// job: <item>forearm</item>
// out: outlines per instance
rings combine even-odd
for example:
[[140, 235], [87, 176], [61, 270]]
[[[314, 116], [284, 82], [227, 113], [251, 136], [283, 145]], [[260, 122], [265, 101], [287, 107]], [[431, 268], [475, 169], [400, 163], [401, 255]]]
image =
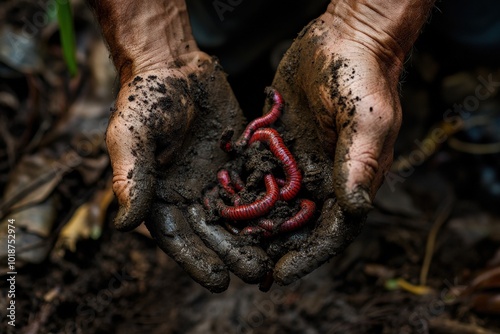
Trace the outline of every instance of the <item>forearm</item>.
[[103, 35], [110, 49], [112, 59], [119, 74], [122, 82], [128, 81], [138, 71], [146, 69], [152, 69], [159, 64], [163, 64], [178, 57], [181, 53], [198, 50], [192, 34], [186, 7], [184, 0], [150, 0], [146, 2], [133, 0], [87, 0], [93, 10], [101, 27]]
[[436, 0], [332, 0], [327, 10], [337, 21], [342, 34], [362, 43], [370, 49], [375, 49], [379, 56], [384, 57], [386, 61], [395, 61], [403, 63], [405, 57], [410, 50], [427, 18]]

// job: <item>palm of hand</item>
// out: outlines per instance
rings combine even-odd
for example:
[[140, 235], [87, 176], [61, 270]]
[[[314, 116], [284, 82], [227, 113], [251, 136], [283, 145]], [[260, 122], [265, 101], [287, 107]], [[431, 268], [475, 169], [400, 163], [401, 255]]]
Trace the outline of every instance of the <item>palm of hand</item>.
[[320, 17], [305, 28], [285, 55], [276, 74], [273, 85], [282, 95], [286, 103], [285, 112], [282, 118], [282, 135], [290, 144], [304, 175], [303, 186], [316, 202], [321, 213], [316, 228], [309, 236], [304, 236], [284, 246], [282, 239], [270, 247], [276, 254], [272, 257], [280, 257], [274, 269], [274, 275], [278, 283], [288, 284], [310, 272], [344, 249], [359, 232], [371, 205], [371, 201], [392, 161], [392, 149], [400, 122], [400, 108], [397, 87], [397, 73], [388, 73], [383, 61], [362, 45], [351, 40], [341, 39]]
[[[122, 88], [108, 129], [107, 140], [114, 169], [114, 189], [122, 206], [116, 221], [117, 227], [123, 230], [134, 228], [144, 220], [160, 247], [184, 267], [194, 279], [213, 291], [222, 291], [228, 286], [227, 267], [248, 282], [258, 282], [270, 268], [270, 261], [262, 249], [243, 242], [220, 227], [208, 224], [204, 210], [198, 204], [202, 190], [211, 182], [228, 157], [217, 145], [222, 132], [228, 125], [241, 134], [243, 120], [240, 109], [219, 67], [203, 54], [198, 58], [170, 68], [143, 74]], [[399, 102], [393, 74], [384, 72], [381, 61], [355, 43], [340, 39], [317, 20], [308, 26], [291, 47], [281, 64], [273, 84], [286, 100], [286, 108], [278, 128], [294, 154], [304, 174], [303, 187], [315, 200], [321, 213], [318, 223], [312, 233], [294, 238], [277, 238], [266, 251], [276, 262], [274, 275], [279, 284], [290, 283], [315, 269], [349, 244], [359, 231], [370, 203], [392, 159], [392, 147], [399, 125]], [[193, 228], [203, 241], [193, 234]]]
[[[113, 166], [113, 187], [121, 206], [114, 223], [120, 230], [130, 230], [144, 221], [160, 248], [175, 259], [195, 280], [212, 291], [224, 291], [229, 283], [228, 268], [248, 282], [255, 283], [268, 271], [270, 265], [264, 251], [257, 247], [237, 242], [234, 237], [220, 227], [206, 224], [203, 218], [189, 213], [197, 210], [202, 191], [214, 178], [218, 170], [229, 157], [217, 146], [222, 130], [229, 126], [240, 132], [245, 119], [218, 63], [201, 52], [182, 64], [178, 63], [165, 69], [160, 69], [142, 73], [122, 86], [107, 132], [107, 142]], [[239, 259], [240, 254], [248, 254], [247, 259]], [[203, 241], [194, 233], [193, 228], [203, 237]]]

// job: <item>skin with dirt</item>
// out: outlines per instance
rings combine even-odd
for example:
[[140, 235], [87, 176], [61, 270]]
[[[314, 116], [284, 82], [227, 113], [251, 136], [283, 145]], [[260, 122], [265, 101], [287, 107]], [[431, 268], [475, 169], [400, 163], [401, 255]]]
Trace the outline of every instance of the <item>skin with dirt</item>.
[[[199, 272], [200, 277], [207, 270], [216, 276], [221, 270], [221, 262], [200, 246], [201, 240], [218, 254], [229, 269], [249, 283], [257, 283], [272, 267], [265, 253], [269, 256], [279, 269], [274, 276], [279, 284], [288, 284], [316, 268], [343, 249], [359, 233], [367, 208], [360, 204], [358, 211], [347, 213], [341, 209], [335, 199], [334, 182], [342, 183], [342, 173], [333, 179], [333, 164], [339, 164], [348, 157], [348, 143], [343, 143], [347, 151], [334, 154], [337, 135], [337, 125], [331, 122], [341, 119], [341, 128], [355, 133], [356, 124], [350, 120], [355, 114], [358, 97], [341, 95], [330, 81], [342, 80], [348, 70], [355, 76], [355, 69], [350, 67], [348, 61], [340, 58], [332, 63], [322, 56], [311, 57], [323, 37], [317, 33], [313, 39], [308, 33], [309, 29], [321, 29], [320, 23], [314, 20], [300, 35], [281, 63], [273, 85], [284, 96], [285, 104], [283, 115], [274, 125], [295, 157], [303, 176], [302, 189], [297, 198], [309, 198], [317, 204], [317, 212], [314, 218], [303, 231], [288, 233], [268, 241], [258, 240], [253, 237], [233, 236], [219, 224], [214, 224], [210, 216], [200, 205], [203, 191], [216, 183], [216, 171], [222, 167], [235, 170], [257, 171], [262, 174], [276, 168], [277, 164], [267, 148], [257, 145], [251, 147], [247, 153], [230, 162], [230, 157], [217, 146], [221, 135], [228, 126], [240, 135], [245, 124], [237, 103], [229, 104], [223, 97], [228, 86], [218, 86], [209, 83], [224, 76], [219, 66], [215, 66], [211, 74], [204, 76], [190, 75], [187, 81], [182, 79], [169, 81], [167, 89], [154, 77], [141, 78], [137, 77], [131, 83], [134, 93], [128, 98], [139, 102], [139, 107], [150, 111], [141, 116], [141, 122], [156, 125], [152, 128], [162, 128], [166, 110], [175, 117], [187, 117], [181, 115], [187, 104], [193, 104], [196, 111], [191, 122], [182, 122], [165, 138], [163, 147], [157, 147], [154, 153], [161, 171], [154, 177], [159, 180], [156, 193], [159, 203], [155, 205], [147, 225], [161, 247], [182, 265], [191, 266], [189, 261], [176, 256], [179, 248], [191, 252], [191, 256], [200, 260], [197, 265], [204, 269]], [[329, 94], [341, 107], [336, 118], [332, 118], [324, 108], [320, 96], [315, 100], [307, 100], [304, 95], [291, 89], [300, 71], [308, 70], [307, 66], [313, 66], [316, 73], [321, 73], [315, 84], [328, 84], [332, 88]], [[201, 238], [192, 236], [190, 242], [170, 249], [162, 240], [178, 234], [189, 234], [183, 231], [192, 227]], [[278, 221], [291, 217], [297, 210], [298, 205], [296, 200], [288, 205], [279, 203], [269, 216]], [[244, 194], [245, 200], [250, 202], [264, 189], [261, 182], [260, 189], [255, 186], [254, 193]], [[178, 139], [184, 132], [189, 134], [181, 144]], [[314, 60], [310, 64], [300, 58], [309, 56]], [[258, 184], [258, 178], [246, 182]], [[271, 104], [267, 103], [264, 110], [269, 110]], [[187, 268], [191, 272], [197, 272], [196, 268]], [[297, 273], [295, 268], [301, 268], [302, 272]], [[181, 125], [188, 124], [189, 131]], [[226, 283], [220, 282], [215, 285], [222, 286]], [[180, 143], [176, 147], [170, 143]], [[149, 183], [139, 183], [144, 187]], [[129, 176], [136, 172], [131, 170]], [[255, 250], [261, 247], [265, 250]], [[256, 271], [256, 265], [261, 269]]]
[[[226, 266], [248, 283], [256, 283], [270, 269], [271, 263], [263, 250], [249, 242], [238, 239], [216, 226], [201, 224], [202, 218], [188, 219], [194, 215], [189, 213], [200, 200], [203, 189], [213, 180], [218, 168], [228, 160], [228, 156], [217, 145], [221, 131], [229, 125], [238, 131], [242, 131], [245, 121], [225, 79], [225, 75], [215, 59], [199, 63], [203, 70], [200, 75], [190, 75], [187, 80], [183, 78], [173, 78], [161, 79], [157, 76], [135, 77], [128, 85], [130, 94], [127, 99], [141, 112], [127, 113], [115, 112], [112, 117], [122, 117], [126, 128], [137, 140], [137, 147], [132, 149], [132, 154], [139, 160], [127, 174], [132, 197], [149, 190], [138, 187], [155, 187], [154, 204], [146, 203], [139, 208], [148, 212], [135, 212], [137, 216], [147, 215], [146, 225], [160, 247], [173, 258], [200, 283], [212, 291], [219, 292], [227, 288], [229, 277], [225, 271]], [[151, 152], [145, 152], [139, 147], [144, 147], [144, 137], [149, 142], [158, 142], [157, 147], [150, 147]], [[166, 127], [172, 130], [168, 133], [141, 130], [145, 129], [161, 129]], [[155, 156], [154, 166], [149, 167], [149, 155]], [[137, 121], [146, 126], [137, 131]], [[201, 238], [192, 232], [194, 226]], [[135, 197], [135, 201], [144, 199]]]
[[[356, 69], [350, 66], [349, 61], [332, 54], [333, 62], [324, 55], [317, 55], [318, 45], [322, 44], [327, 37], [321, 20], [315, 20], [305, 27], [285, 56], [278, 69], [273, 85], [283, 95], [285, 102], [285, 111], [277, 127], [291, 151], [295, 156], [298, 164], [303, 173], [302, 192], [316, 202], [319, 217], [311, 235], [306, 238], [300, 234], [286, 241], [278, 239], [268, 247], [268, 252], [274, 258], [281, 257], [276, 266], [281, 269], [275, 274], [276, 282], [285, 284], [290, 283], [311, 271], [339, 252], [355, 238], [360, 231], [368, 209], [365, 199], [350, 199], [360, 204], [354, 211], [346, 211], [338, 205], [334, 188], [335, 182], [339, 187], [345, 184], [345, 171], [334, 170], [333, 166], [341, 166], [349, 156], [350, 141], [338, 143], [338, 129], [352, 133], [356, 133], [356, 123], [352, 120], [356, 113], [356, 103], [361, 99], [356, 96], [345, 96], [338, 91], [339, 80], [355, 79]], [[301, 86], [301, 73], [319, 73], [313, 85], [320, 87], [317, 92], [315, 99], [296, 88]], [[322, 87], [329, 87], [327, 94], [338, 107], [334, 118], [325, 107], [320, 93]], [[296, 274], [296, 267], [302, 268], [302, 273]]]

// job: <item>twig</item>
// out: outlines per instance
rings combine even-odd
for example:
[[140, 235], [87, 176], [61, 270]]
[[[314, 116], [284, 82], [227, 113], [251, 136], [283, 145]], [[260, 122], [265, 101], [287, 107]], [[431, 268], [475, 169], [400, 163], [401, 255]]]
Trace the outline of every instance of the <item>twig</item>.
[[28, 323], [26, 327], [23, 327], [22, 334], [33, 334], [40, 333], [40, 330], [43, 329], [46, 324], [49, 317], [51, 316], [55, 309], [56, 304], [52, 302], [47, 302], [42, 305], [39, 311], [32, 320]]
[[492, 154], [496, 154], [500, 152], [500, 142], [492, 143], [486, 143], [482, 144], [465, 142], [453, 137], [448, 140], [450, 147], [458, 151], [466, 153], [479, 155]]
[[441, 205], [439, 209], [433, 225], [429, 233], [427, 240], [424, 259], [421, 270], [420, 275], [420, 285], [422, 286], [426, 285], [427, 277], [435, 248], [435, 244], [437, 237], [439, 231], [442, 226], [447, 220], [451, 212], [454, 200], [452, 195], [448, 195], [445, 200]]

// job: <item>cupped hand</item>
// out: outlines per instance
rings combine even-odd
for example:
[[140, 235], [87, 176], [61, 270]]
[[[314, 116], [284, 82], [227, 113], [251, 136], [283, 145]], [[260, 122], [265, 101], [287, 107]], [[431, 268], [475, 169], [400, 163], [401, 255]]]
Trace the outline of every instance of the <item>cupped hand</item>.
[[383, 46], [374, 41], [350, 38], [347, 34], [343, 34], [335, 17], [326, 13], [303, 29], [282, 60], [272, 85], [282, 94], [286, 104], [282, 119], [283, 137], [296, 157], [303, 174], [303, 186], [308, 194], [316, 201], [319, 218], [316, 226], [310, 235], [284, 247], [279, 245], [282, 241], [278, 239], [271, 249], [275, 249], [274, 257], [280, 257], [274, 269], [274, 277], [279, 284], [288, 284], [309, 273], [344, 249], [359, 233], [374, 196], [392, 162], [393, 146], [400, 126], [401, 110], [398, 93], [398, 80], [402, 65], [398, 57], [391, 57]]
[[181, 55], [172, 61], [146, 67], [130, 76], [129, 80], [123, 80], [107, 130], [106, 140], [113, 168], [113, 188], [120, 205], [115, 224], [118, 229], [125, 231], [133, 229], [144, 221], [159, 246], [176, 261], [198, 282], [215, 293], [225, 290], [229, 283], [228, 268], [247, 282], [256, 283], [269, 270], [270, 262], [263, 249], [242, 242], [219, 226], [207, 224], [205, 214], [199, 205], [203, 189], [213, 181], [218, 170], [229, 157], [219, 149], [218, 142], [223, 129], [229, 126], [240, 132], [244, 123], [243, 116], [218, 62], [198, 50]]

